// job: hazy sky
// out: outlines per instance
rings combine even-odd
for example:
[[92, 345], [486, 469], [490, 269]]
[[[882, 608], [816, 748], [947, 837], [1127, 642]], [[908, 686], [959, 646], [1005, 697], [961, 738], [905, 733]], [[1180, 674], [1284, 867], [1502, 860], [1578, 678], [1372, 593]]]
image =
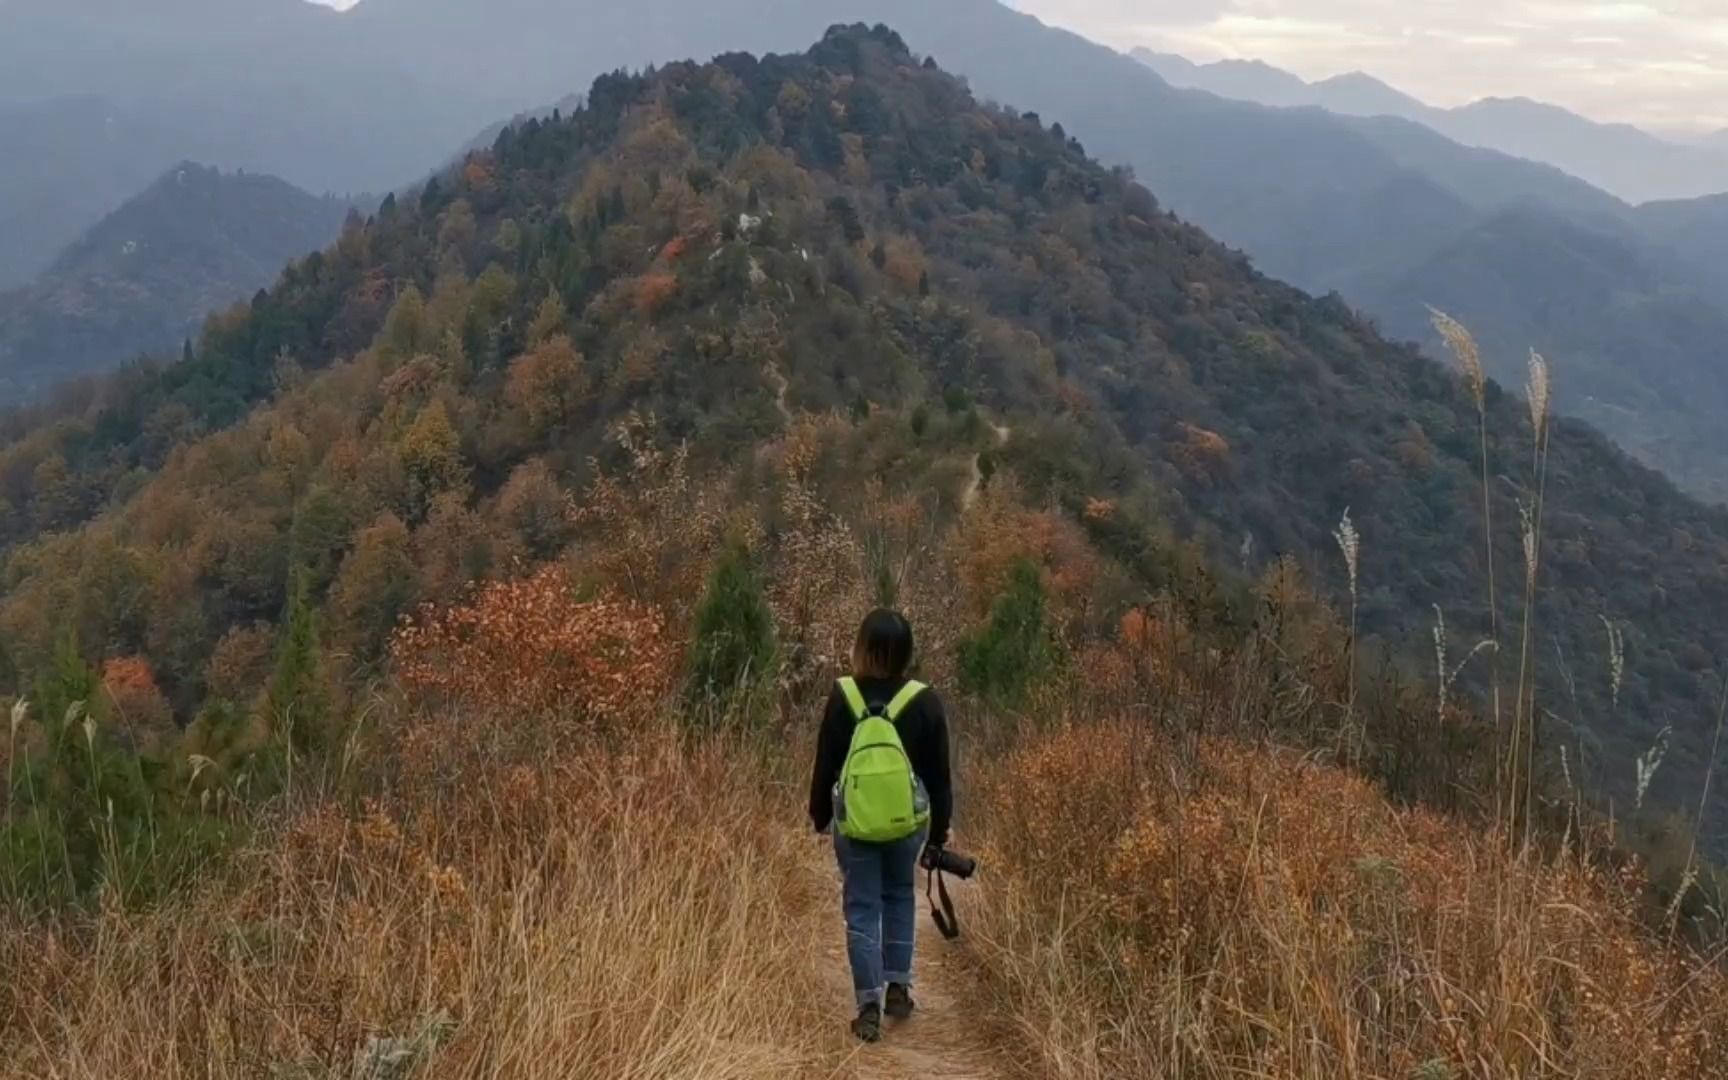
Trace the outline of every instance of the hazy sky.
[[1261, 58], [1312, 79], [1362, 69], [1435, 104], [1459, 104], [1483, 96], [1525, 96], [1552, 101], [1599, 119], [1627, 121], [1660, 127], [1728, 128], [1728, 0], [1009, 0], [1017, 8], [1119, 47], [1142, 44], [1202, 59]]
[[[1203, 60], [1226, 58], [1263, 59], [1312, 79], [1362, 69], [1434, 104], [1456, 105], [1487, 96], [1525, 96], [1560, 104], [1597, 119], [1625, 121], [1663, 129], [1728, 129], [1728, 0], [1006, 0], [1013, 6], [1121, 49], [1141, 44]], [[318, 0], [341, 8], [355, 0]]]

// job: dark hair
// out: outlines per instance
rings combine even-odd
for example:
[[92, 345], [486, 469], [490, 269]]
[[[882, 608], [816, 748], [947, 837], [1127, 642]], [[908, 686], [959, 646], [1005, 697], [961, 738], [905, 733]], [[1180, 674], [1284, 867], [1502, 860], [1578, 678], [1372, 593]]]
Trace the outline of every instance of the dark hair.
[[870, 613], [861, 624], [854, 648], [853, 663], [856, 674], [863, 677], [898, 678], [904, 675], [910, 663], [914, 645], [913, 631], [909, 621], [900, 613], [885, 609], [879, 609]]

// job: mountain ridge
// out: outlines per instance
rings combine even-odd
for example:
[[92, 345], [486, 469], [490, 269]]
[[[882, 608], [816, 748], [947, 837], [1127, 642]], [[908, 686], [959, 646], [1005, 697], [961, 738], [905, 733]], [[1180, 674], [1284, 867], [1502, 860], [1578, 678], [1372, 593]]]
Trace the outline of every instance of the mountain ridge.
[[[1463, 382], [1410, 347], [1388, 343], [1337, 299], [1308, 297], [1164, 212], [1146, 188], [1088, 158], [1062, 126], [980, 101], [957, 80], [919, 62], [892, 31], [836, 30], [808, 54], [669, 65], [648, 76], [602, 76], [576, 114], [514, 127], [414, 196], [394, 199], [209, 328], [186, 358], [109, 378], [82, 411], [24, 422], [0, 453], [10, 570], [0, 607], [11, 662], [25, 675], [52, 664], [74, 610], [85, 649], [147, 657], [172, 700], [196, 706], [218, 641], [288, 611], [295, 558], [349, 661], [365, 670], [403, 611], [427, 597], [457, 595], [472, 567], [500, 567], [510, 548], [468, 549], [486, 520], [542, 530], [543, 482], [512, 479], [532, 465], [579, 487], [619, 420], [649, 415], [707, 471], [746, 466], [759, 439], [784, 427], [769, 371], [779, 364], [792, 410], [898, 425], [964, 434], [971, 402], [1013, 426], [991, 467], [1090, 525], [1100, 545], [1164, 587], [1196, 592], [1206, 610], [1228, 609], [1229, 581], [1289, 558], [1340, 584], [1333, 527], [1347, 508], [1361, 539], [1360, 629], [1394, 651], [1428, 656], [1433, 604], [1462, 638], [1482, 632], [1478, 410]], [[1612, 768], [1673, 724], [1668, 776], [1691, 792], [1705, 769], [1710, 657], [1728, 654], [1728, 514], [1688, 499], [1581, 423], [1554, 424], [1538, 621], [1570, 657], [1594, 655], [1604, 615], [1625, 626], [1630, 658], [1614, 712], [1601, 688], [1542, 675], [1541, 696], [1590, 750], [1582, 768], [1614, 791], [1630, 781]], [[1490, 385], [1484, 403], [1496, 520], [1515, 522], [1534, 495], [1527, 404]], [[1521, 541], [1513, 529], [1495, 537], [1495, 560], [1520, 566]]]

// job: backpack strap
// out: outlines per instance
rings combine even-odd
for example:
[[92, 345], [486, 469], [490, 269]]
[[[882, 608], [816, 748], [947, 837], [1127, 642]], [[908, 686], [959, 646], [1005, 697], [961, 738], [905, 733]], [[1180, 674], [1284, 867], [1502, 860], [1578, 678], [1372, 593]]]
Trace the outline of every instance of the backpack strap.
[[897, 721], [900, 715], [911, 705], [914, 700], [927, 689], [925, 685], [916, 681], [909, 681], [888, 706], [885, 715], [892, 722]]
[[[870, 708], [855, 678], [843, 676], [837, 684], [856, 721], [861, 721], [870, 715]], [[891, 722], [897, 721], [899, 717], [928, 687], [916, 681], [909, 681], [888, 705], [883, 715]]]
[[846, 700], [855, 720], [861, 722], [869, 713], [868, 705], [863, 696], [862, 692], [855, 679], [851, 677], [845, 677], [838, 680], [838, 686]]

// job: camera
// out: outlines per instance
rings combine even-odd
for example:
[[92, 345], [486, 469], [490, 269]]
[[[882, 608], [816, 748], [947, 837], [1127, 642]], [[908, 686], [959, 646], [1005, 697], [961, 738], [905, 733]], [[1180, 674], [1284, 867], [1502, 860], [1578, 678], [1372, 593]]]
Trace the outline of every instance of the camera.
[[923, 851], [920, 861], [923, 868], [930, 871], [938, 871], [962, 880], [969, 879], [976, 873], [977, 865], [976, 859], [942, 847], [928, 846]]

